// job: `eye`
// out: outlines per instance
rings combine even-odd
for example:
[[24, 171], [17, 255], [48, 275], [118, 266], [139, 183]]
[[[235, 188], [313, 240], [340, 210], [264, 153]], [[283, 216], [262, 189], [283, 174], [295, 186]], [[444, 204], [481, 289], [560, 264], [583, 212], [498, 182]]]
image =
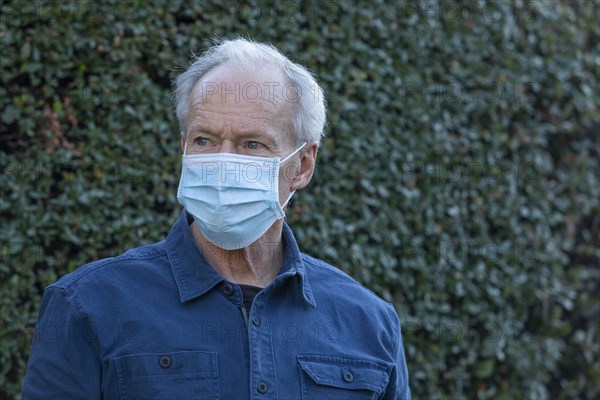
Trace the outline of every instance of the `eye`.
[[202, 137], [199, 137], [195, 139], [196, 144], [198, 144], [200, 146], [206, 146], [208, 144], [208, 140], [207, 139]]
[[260, 144], [259, 142], [253, 141], [249, 141], [248, 144], [248, 149], [253, 150], [257, 150], [259, 148]]

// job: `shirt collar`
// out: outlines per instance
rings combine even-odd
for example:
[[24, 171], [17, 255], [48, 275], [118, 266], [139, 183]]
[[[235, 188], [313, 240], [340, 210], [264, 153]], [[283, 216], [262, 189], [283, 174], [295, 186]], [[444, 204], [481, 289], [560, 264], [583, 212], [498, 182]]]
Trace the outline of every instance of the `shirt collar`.
[[284, 256], [282, 266], [275, 280], [276, 282], [284, 279], [289, 276], [296, 276], [303, 299], [312, 307], [316, 307], [316, 303], [309, 282], [304, 264], [302, 260], [300, 251], [294, 236], [289, 226], [284, 221], [282, 232], [282, 239], [284, 246]]
[[[167, 253], [179, 292], [181, 302], [185, 302], [203, 295], [225, 279], [211, 267], [197, 246], [190, 230], [186, 213], [184, 209], [166, 239]], [[295, 278], [298, 283], [298, 287], [304, 300], [311, 306], [316, 307], [316, 305], [297, 243], [289, 226], [284, 222], [282, 233], [282, 238], [284, 245], [284, 257], [281, 269], [272, 285], [289, 278]]]

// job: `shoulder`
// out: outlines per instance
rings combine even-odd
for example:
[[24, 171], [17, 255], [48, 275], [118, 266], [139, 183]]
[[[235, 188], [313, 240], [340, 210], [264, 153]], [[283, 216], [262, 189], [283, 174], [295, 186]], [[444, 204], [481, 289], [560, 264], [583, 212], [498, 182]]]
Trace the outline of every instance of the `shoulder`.
[[54, 283], [49, 286], [49, 288], [63, 289], [69, 291], [80, 285], [95, 281], [103, 281], [123, 278], [123, 275], [135, 275], [141, 272], [140, 269], [146, 270], [146, 273], [155, 268], [162, 263], [161, 257], [166, 261], [166, 251], [164, 241], [153, 244], [131, 249], [120, 255], [99, 260], [88, 263], [63, 276]]
[[373, 292], [366, 288], [345, 272], [338, 268], [329, 264], [324, 261], [301, 252], [301, 257], [309, 276], [313, 275], [328, 279], [329, 281], [334, 280], [339, 283], [347, 285], [366, 294], [367, 295], [374, 296], [379, 299]]
[[318, 274], [325, 275], [333, 279], [340, 279], [350, 284], [355, 285], [362, 287], [360, 284], [349, 275], [340, 269], [329, 264], [324, 261], [301, 252], [301, 257], [304, 264], [309, 274]]
[[393, 305], [383, 300], [373, 292], [362, 285], [345, 272], [323, 261], [302, 253], [302, 258], [311, 291], [317, 305], [317, 309], [326, 314], [330, 321], [336, 321], [336, 317], [341, 319], [338, 326], [348, 325], [353, 327], [355, 334], [359, 333], [366, 338], [370, 337], [382, 337], [382, 343], [388, 343], [390, 348], [394, 347], [400, 334], [400, 321]]
[[372, 307], [379, 309], [386, 314], [390, 315], [393, 320], [398, 320], [392, 305], [382, 299], [372, 291], [358, 282], [344, 271], [321, 260], [301, 252], [301, 257], [305, 267], [311, 287], [319, 291], [324, 291], [329, 294], [334, 292], [337, 297], [342, 297], [352, 302], [357, 301], [363, 304], [367, 304]]

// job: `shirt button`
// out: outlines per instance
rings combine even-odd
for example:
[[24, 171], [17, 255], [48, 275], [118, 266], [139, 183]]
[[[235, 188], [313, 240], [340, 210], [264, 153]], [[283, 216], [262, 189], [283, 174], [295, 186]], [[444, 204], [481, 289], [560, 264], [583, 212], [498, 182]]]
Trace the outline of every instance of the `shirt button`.
[[343, 373], [343, 378], [345, 382], [350, 383], [352, 382], [354, 378], [352, 373], [351, 373], [347, 371]]
[[261, 381], [262, 382], [259, 382], [257, 386], [257, 390], [260, 394], [264, 394], [268, 391], [268, 387], [266, 383]]
[[159, 360], [159, 365], [163, 368], [169, 368], [171, 365], [171, 358], [168, 356], [161, 356]]
[[257, 326], [261, 325], [260, 324], [260, 322], [258, 318], [257, 317], [253, 317], [252, 319], [252, 323]]
[[225, 286], [224, 284], [223, 290], [224, 294], [228, 296], [232, 294], [233, 292], [233, 288], [230, 284], [226, 284]]

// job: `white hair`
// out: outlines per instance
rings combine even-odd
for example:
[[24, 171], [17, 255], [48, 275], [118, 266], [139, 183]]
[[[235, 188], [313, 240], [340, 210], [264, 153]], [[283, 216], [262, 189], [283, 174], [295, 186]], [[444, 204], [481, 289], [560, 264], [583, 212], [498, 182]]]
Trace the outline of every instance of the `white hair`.
[[236, 65], [261, 67], [259, 66], [272, 65], [281, 70], [296, 90], [294, 98], [294, 119], [293, 124], [298, 142], [309, 141], [319, 142], [323, 134], [326, 121], [326, 108], [323, 91], [316, 81], [312, 73], [304, 67], [291, 61], [272, 45], [259, 43], [246, 39], [240, 38], [233, 40], [226, 40], [210, 48], [205, 52], [195, 58], [189, 68], [182, 73], [175, 81], [175, 99], [176, 113], [182, 135], [186, 134], [190, 104], [190, 97], [196, 83], [209, 71], [216, 67], [231, 61]]

